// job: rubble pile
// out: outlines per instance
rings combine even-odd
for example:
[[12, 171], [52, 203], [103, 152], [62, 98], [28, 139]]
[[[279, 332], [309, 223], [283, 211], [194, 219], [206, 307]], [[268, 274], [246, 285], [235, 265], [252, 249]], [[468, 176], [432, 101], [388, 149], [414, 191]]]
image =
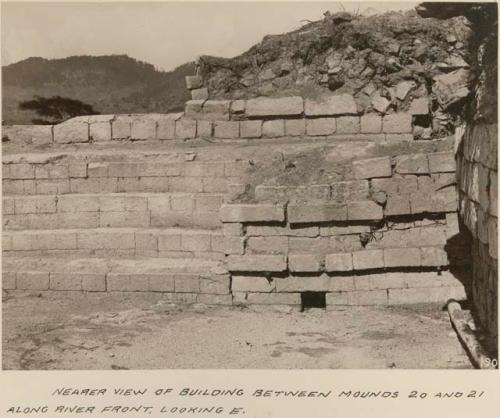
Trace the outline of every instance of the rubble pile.
[[296, 31], [280, 35], [270, 35], [241, 55], [231, 59], [203, 56], [198, 60], [198, 74], [211, 99], [237, 99], [261, 96], [276, 97], [297, 95], [312, 98], [326, 94], [348, 94], [354, 97], [359, 113], [375, 112], [382, 115], [398, 112], [409, 112], [414, 115], [414, 135], [416, 139], [431, 139], [449, 135], [463, 116], [464, 99], [469, 96], [470, 70], [469, 38], [471, 33], [468, 20], [462, 16], [444, 20], [420, 17], [414, 10], [405, 13], [395, 12], [366, 17], [345, 12], [331, 14], [327, 12], [321, 21], [308, 23]]

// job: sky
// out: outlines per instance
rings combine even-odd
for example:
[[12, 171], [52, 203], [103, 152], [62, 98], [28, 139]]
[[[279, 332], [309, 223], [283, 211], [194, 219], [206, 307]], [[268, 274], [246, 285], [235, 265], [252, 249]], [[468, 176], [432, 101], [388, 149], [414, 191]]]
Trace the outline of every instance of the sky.
[[372, 8], [379, 11], [411, 9], [419, 3], [415, 2], [261, 2], [97, 2], [79, 3], [75, 2], [31, 3], [1, 1], [1, 28], [2, 66], [33, 56], [48, 58], [62, 58], [74, 55], [99, 55], [124, 54], [149, 63], [162, 70], [170, 70], [201, 55], [212, 55], [224, 57], [232, 57], [240, 54], [258, 42], [266, 35], [284, 33], [298, 28], [304, 24], [303, 20], [320, 20], [325, 11], [351, 10]]

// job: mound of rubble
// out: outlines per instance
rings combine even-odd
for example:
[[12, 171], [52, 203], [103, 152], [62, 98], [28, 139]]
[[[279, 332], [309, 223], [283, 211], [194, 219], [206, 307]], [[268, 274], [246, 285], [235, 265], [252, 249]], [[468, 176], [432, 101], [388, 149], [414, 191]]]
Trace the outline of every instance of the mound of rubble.
[[[266, 36], [262, 41], [241, 55], [231, 59], [203, 56], [198, 61], [198, 74], [206, 91], [201, 93], [212, 99], [235, 99], [262, 96], [274, 97], [287, 96], [317, 97], [326, 94], [350, 94], [355, 98], [359, 113], [376, 112], [382, 114], [409, 111], [416, 116], [414, 137], [424, 139], [442, 137], [451, 133], [463, 116], [463, 104], [469, 93], [470, 71], [469, 40], [471, 32], [468, 20], [462, 16], [444, 20], [420, 17], [414, 10], [405, 13], [391, 12], [385, 14], [366, 17], [343, 12], [334, 14], [326, 13], [324, 19], [310, 23], [290, 33]], [[423, 111], [416, 111], [411, 107], [421, 107]]]

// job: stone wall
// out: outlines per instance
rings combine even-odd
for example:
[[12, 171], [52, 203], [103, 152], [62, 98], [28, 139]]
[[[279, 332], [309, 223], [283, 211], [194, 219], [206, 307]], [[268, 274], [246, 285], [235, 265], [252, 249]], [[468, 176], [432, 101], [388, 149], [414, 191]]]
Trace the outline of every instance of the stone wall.
[[498, 219], [497, 146], [498, 137], [496, 124], [479, 124], [468, 126], [457, 155], [458, 162], [457, 179], [460, 191], [459, 205], [461, 218], [473, 236], [472, 254], [473, 268], [473, 281], [472, 292], [474, 309], [480, 324], [487, 335], [489, 347], [494, 353], [497, 349], [498, 319], [498, 264], [497, 260], [498, 252], [498, 238], [497, 227]]
[[287, 188], [285, 195], [279, 188], [266, 187], [260, 203], [224, 205], [221, 209], [221, 217], [225, 239], [226, 267], [232, 274], [231, 289], [235, 303], [250, 304], [301, 304], [304, 292], [318, 292], [324, 294], [327, 308], [337, 305], [397, 304], [437, 301], [444, 302], [450, 298], [463, 299], [469, 291], [469, 242], [460, 227], [457, 215], [457, 194], [454, 181], [455, 162], [451, 152], [400, 156], [393, 160], [387, 157], [353, 161], [353, 170], [358, 173], [358, 180], [326, 185], [309, 186], [306, 195], [303, 187]]

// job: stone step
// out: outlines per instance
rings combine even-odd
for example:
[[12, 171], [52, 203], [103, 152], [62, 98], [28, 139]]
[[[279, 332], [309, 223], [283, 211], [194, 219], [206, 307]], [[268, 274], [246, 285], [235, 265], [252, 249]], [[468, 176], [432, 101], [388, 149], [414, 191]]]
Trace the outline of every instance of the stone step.
[[6, 257], [3, 263], [3, 289], [7, 290], [102, 291], [164, 292], [172, 296], [176, 295], [185, 302], [218, 303], [230, 304], [232, 300], [229, 290], [230, 280], [226, 270], [222, 267], [220, 262], [207, 260], [151, 258], [145, 259], [114, 259], [92, 258], [67, 259], [59, 257], [48, 257], [40, 258], [24, 257], [20, 258]]
[[150, 228], [146, 229], [136, 228], [98, 228], [94, 229], [65, 229], [45, 230], [5, 231], [2, 235], [3, 256], [27, 257], [50, 256], [75, 257], [123, 257], [197, 258], [219, 260], [224, 258], [224, 246], [223, 235], [220, 230], [197, 230], [178, 228]]
[[104, 193], [100, 194], [35, 195], [31, 196], [3, 196], [3, 224], [5, 230], [16, 230], [76, 228], [131, 227], [149, 228], [154, 227], [185, 227], [216, 228], [221, 227], [218, 213], [224, 199], [224, 194], [194, 193]]

